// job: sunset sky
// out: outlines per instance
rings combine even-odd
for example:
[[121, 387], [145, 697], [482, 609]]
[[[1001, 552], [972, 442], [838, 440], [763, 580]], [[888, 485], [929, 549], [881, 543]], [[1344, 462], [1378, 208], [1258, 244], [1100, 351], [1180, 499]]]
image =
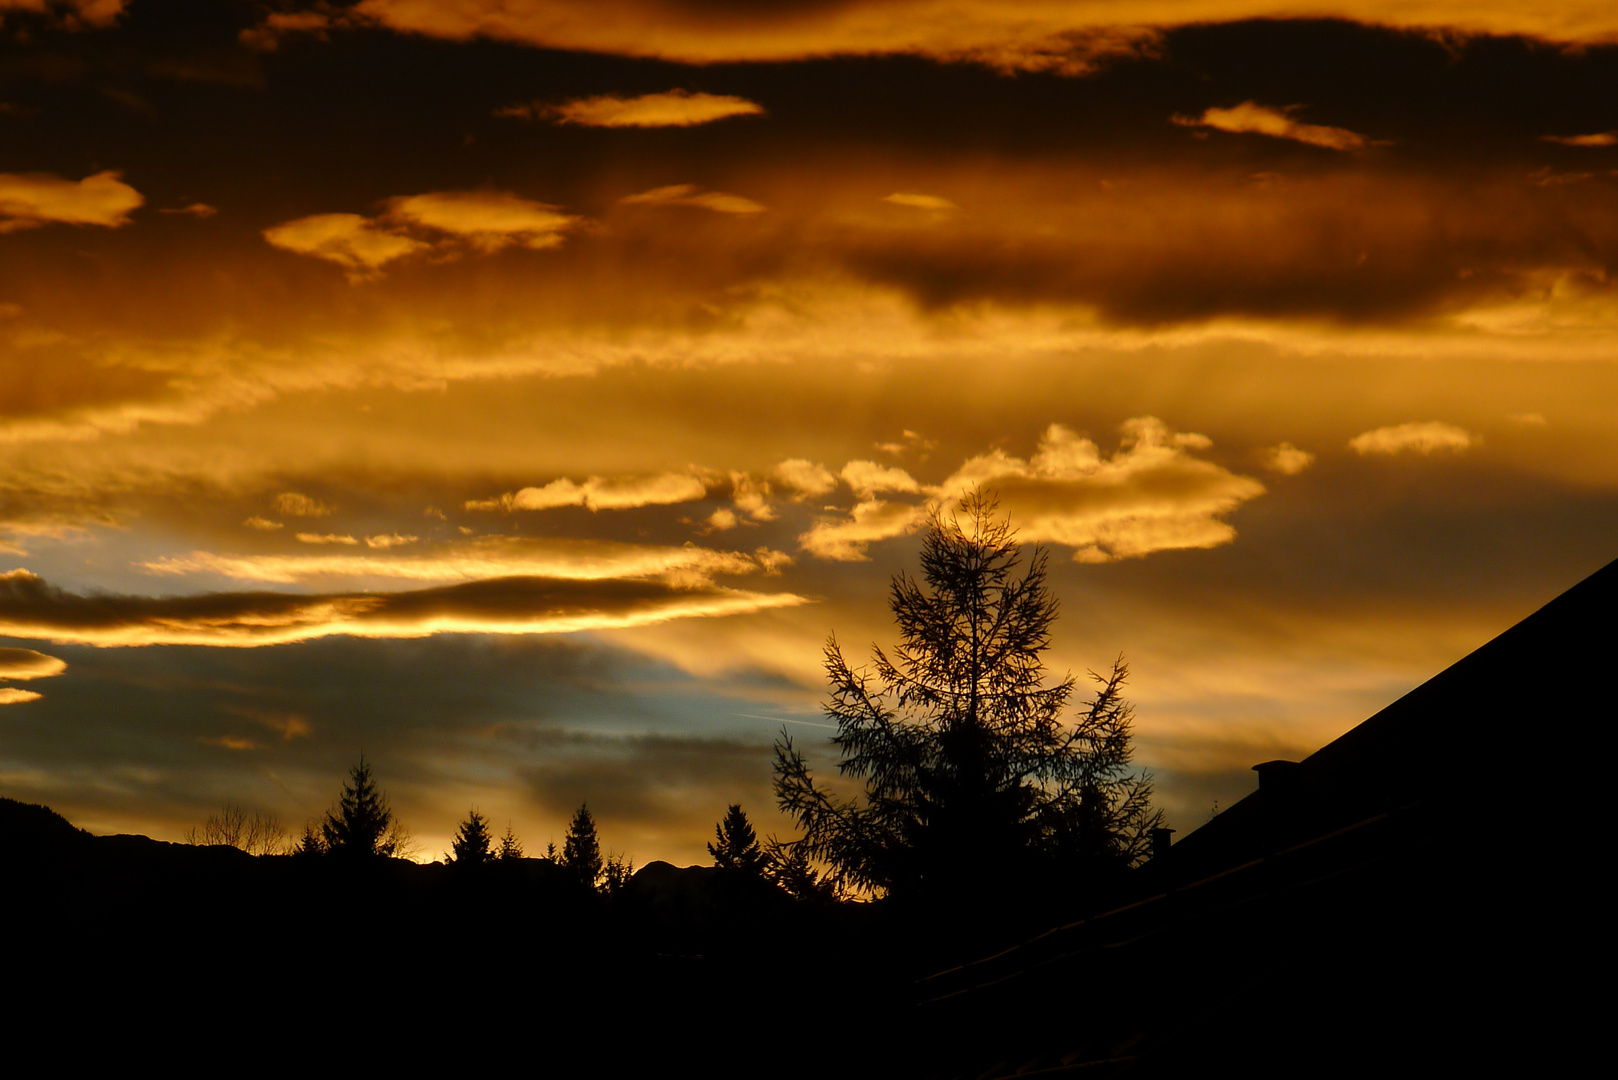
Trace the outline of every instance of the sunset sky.
[[[829, 774], [821, 649], [831, 633], [851, 656], [893, 641], [886, 586], [916, 555], [928, 511], [977, 486], [995, 491], [1023, 540], [1046, 547], [1061, 609], [1052, 677], [1130, 662], [1139, 761], [1182, 835], [1255, 787], [1254, 762], [1306, 755], [1618, 555], [1618, 4], [1319, 0], [360, 0], [0, 0], [0, 796], [46, 803], [87, 829], [179, 839], [227, 799], [277, 813], [295, 831], [327, 809], [362, 750], [429, 859], [473, 805], [539, 853], [587, 798], [608, 850], [696, 863], [728, 803], [742, 802], [761, 832], [791, 833], [770, 798], [771, 746], [784, 724]], [[1500, 672], [1503, 694], [1545, 673]]]

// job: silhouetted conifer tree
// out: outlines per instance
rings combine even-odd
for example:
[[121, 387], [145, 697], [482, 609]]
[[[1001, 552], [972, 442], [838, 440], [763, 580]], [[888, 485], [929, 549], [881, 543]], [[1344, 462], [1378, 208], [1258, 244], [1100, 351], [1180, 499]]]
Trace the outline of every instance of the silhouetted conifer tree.
[[456, 867], [470, 868], [489, 864], [494, 857], [491, 849], [492, 841], [487, 821], [476, 809], [471, 809], [467, 820], [461, 824], [457, 835], [452, 841], [452, 851], [447, 854], [447, 861]]
[[602, 875], [604, 867], [595, 822], [586, 805], [582, 804], [570, 823], [558, 864], [584, 886], [594, 891]]
[[500, 842], [497, 854], [497, 858], [502, 861], [520, 859], [524, 857], [524, 849], [508, 821], [508, 827]]
[[1046, 555], [1036, 548], [1024, 569], [1020, 547], [992, 497], [973, 492], [948, 518], [935, 511], [921, 550], [922, 583], [902, 572], [893, 578], [890, 599], [901, 641], [892, 655], [873, 649], [874, 672], [850, 667], [833, 637], [824, 650], [832, 695], [825, 712], [836, 722], [841, 774], [864, 781], [864, 798], [842, 800], [814, 782], [806, 761], [785, 733], [778, 744], [774, 786], [779, 803], [805, 831], [795, 848], [830, 865], [834, 884], [879, 893], [936, 895], [1026, 880], [1094, 880], [1144, 859], [1161, 814], [1150, 809], [1150, 778], [1130, 770], [1130, 709], [1120, 694], [1128, 670], [1120, 658], [1093, 701], [1063, 722], [1076, 684], [1072, 676], [1048, 685], [1043, 658], [1058, 605], [1046, 585]]
[[839, 892], [832, 883], [824, 879], [811, 865], [806, 847], [800, 842], [781, 842], [771, 838], [768, 844], [764, 872], [768, 879], [797, 900], [818, 903], [829, 903], [840, 899]]
[[717, 867], [729, 871], [737, 871], [753, 875], [762, 875], [765, 859], [764, 853], [758, 842], [755, 832], [739, 804], [731, 804], [724, 819], [715, 826], [715, 841], [706, 845]]
[[365, 859], [393, 856], [409, 837], [394, 819], [385, 794], [378, 790], [370, 766], [362, 755], [358, 763], [350, 768], [350, 779], [344, 786], [336, 810], [328, 812], [321, 827], [321, 838], [328, 855], [346, 859]]
[[293, 854], [300, 857], [318, 857], [326, 854], [326, 845], [319, 828], [312, 822], [307, 822], [302, 836], [293, 849]]
[[634, 873], [633, 860], [624, 855], [610, 853], [604, 861], [601, 877], [601, 891], [610, 897], [618, 894], [628, 883]]

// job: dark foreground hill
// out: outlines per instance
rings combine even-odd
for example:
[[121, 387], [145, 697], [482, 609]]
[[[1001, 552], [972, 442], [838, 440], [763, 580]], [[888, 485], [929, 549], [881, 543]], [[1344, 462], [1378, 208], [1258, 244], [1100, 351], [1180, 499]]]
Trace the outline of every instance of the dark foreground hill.
[[[358, 1040], [371, 1064], [488, 1063], [501, 1039], [520, 1049], [527, 1067], [588, 1075], [625, 1075], [680, 1060], [699, 1062], [706, 1075], [741, 1075], [779, 1049], [782, 1037], [809, 1024], [847, 979], [834, 950], [860, 912], [801, 906], [762, 880], [732, 880], [710, 868], [650, 864], [609, 901], [575, 885], [543, 858], [497, 863], [476, 874], [386, 858], [358, 866], [292, 856], [254, 857], [232, 848], [165, 843], [140, 836], [91, 836], [47, 809], [0, 798], [0, 849], [7, 854], [2, 906], [8, 954], [1, 979], [13, 1029], [90, 1033], [88, 1046], [162, 1047], [171, 1060], [235, 1062], [246, 1038], [254, 1062], [322, 1053], [299, 1041]], [[777, 1071], [781, 1076], [811, 1071], [803, 1055], [791, 1055]]]
[[547, 860], [517, 860], [475, 875], [388, 859], [357, 865], [85, 834], [45, 808], [0, 799], [8, 1027], [71, 1056], [95, 1047], [175, 1065], [240, 1066], [502, 1068], [569, 1076], [1109, 1077], [1562, 1074], [1594, 1050], [1606, 1003], [1599, 986], [1611, 954], [1602, 871], [1605, 735], [1618, 589], [1617, 562], [1302, 762], [1263, 762], [1259, 790], [1136, 871], [1119, 895], [1023, 941], [1015, 912], [1049, 910], [1006, 883], [1001, 910], [937, 902], [924, 915], [885, 904], [802, 906], [760, 882], [737, 883], [712, 869], [648, 865], [610, 902], [566, 882]]

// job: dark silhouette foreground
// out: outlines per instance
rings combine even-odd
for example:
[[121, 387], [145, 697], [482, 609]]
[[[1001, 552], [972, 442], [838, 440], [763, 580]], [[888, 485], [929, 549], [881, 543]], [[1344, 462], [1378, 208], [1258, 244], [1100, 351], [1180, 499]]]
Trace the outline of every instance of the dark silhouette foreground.
[[[1300, 763], [1264, 762], [1259, 790], [1128, 875], [1126, 891], [1017, 945], [958, 964], [919, 944], [901, 905], [796, 901], [766, 877], [729, 868], [648, 865], [609, 896], [550, 859], [498, 858], [474, 875], [392, 859], [310, 859], [83, 833], [45, 808], [0, 799], [11, 1029], [79, 1055], [88, 1044], [116, 1046], [125, 1057], [224, 1064], [275, 1059], [321, 1064], [357, 1046], [368, 1064], [484, 1065], [493, 1048], [524, 1047], [524, 1066], [579, 1075], [1008, 1077], [1015, 1074], [1103, 1077], [1570, 1074], [1605, 1029], [1598, 979], [1608, 952], [1596, 782], [1583, 777], [1538, 788], [1523, 749], [1595, 744], [1618, 603], [1617, 562]], [[753, 851], [738, 820], [714, 845], [733, 856]], [[963, 907], [953, 915], [962, 934], [981, 929], [982, 909]], [[470, 1023], [479, 1035], [471, 1051], [458, 1036]]]

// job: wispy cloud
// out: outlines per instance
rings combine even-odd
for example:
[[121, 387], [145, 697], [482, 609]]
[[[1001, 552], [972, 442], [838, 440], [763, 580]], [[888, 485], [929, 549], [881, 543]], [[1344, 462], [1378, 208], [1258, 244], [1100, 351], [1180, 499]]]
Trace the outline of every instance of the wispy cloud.
[[753, 214], [763, 212], [766, 208], [761, 204], [741, 196], [723, 192], [702, 191], [690, 183], [660, 187], [624, 197], [618, 201], [625, 204], [693, 206], [727, 214]]
[[756, 572], [760, 564], [744, 553], [711, 550], [693, 545], [675, 546], [642, 545], [601, 540], [547, 538], [537, 539], [494, 536], [457, 541], [429, 549], [414, 548], [403, 553], [337, 552], [317, 554], [234, 555], [199, 551], [139, 563], [140, 569], [163, 575], [216, 574], [240, 580], [286, 584], [333, 578], [370, 578], [447, 582], [518, 576], [582, 580], [617, 578], [667, 577], [689, 580], [716, 575], [744, 575]]
[[281, 249], [331, 262], [343, 267], [351, 281], [359, 282], [375, 278], [382, 267], [388, 263], [428, 248], [428, 244], [393, 231], [374, 220], [353, 213], [329, 213], [308, 216], [265, 229], [262, 234], [270, 244]]
[[[535, 105], [526, 107], [531, 115], [550, 118], [562, 123], [599, 127], [664, 127], [701, 125], [733, 117], [764, 114], [763, 106], [741, 97], [675, 90], [629, 97], [605, 95], [573, 99], [554, 106]], [[512, 115], [514, 110], [506, 110], [505, 115]]]
[[460, 191], [401, 196], [386, 201], [384, 212], [373, 217], [350, 213], [316, 214], [264, 229], [264, 238], [275, 247], [342, 265], [352, 282], [374, 280], [388, 263], [429, 250], [448, 257], [468, 248], [486, 255], [515, 245], [542, 251], [560, 246], [568, 232], [583, 222], [581, 218], [561, 212], [559, 208], [503, 191]]
[[392, 220], [462, 238], [480, 251], [491, 252], [515, 245], [541, 250], [560, 246], [566, 233], [581, 221], [578, 217], [560, 212], [556, 207], [522, 198], [510, 193], [489, 191], [431, 193], [396, 198], [389, 201], [387, 215]]
[[1245, 101], [1231, 108], [1209, 107], [1199, 118], [1175, 114], [1170, 118], [1173, 123], [1189, 127], [1202, 127], [1234, 133], [1251, 133], [1295, 141], [1339, 151], [1359, 150], [1375, 143], [1373, 139], [1346, 129], [1300, 122], [1292, 116], [1301, 106], [1271, 107]]
[[1316, 459], [1316, 455], [1310, 452], [1294, 446], [1289, 442], [1283, 442], [1277, 446], [1263, 449], [1259, 452], [1260, 459], [1266, 469], [1287, 476], [1297, 475], [1308, 469]]
[[1618, 130], [1595, 133], [1565, 136], [1559, 135], [1549, 135], [1541, 136], [1542, 141], [1549, 142], [1571, 147], [1580, 147], [1589, 148], [1618, 146]]
[[799, 498], [822, 495], [835, 489], [838, 477], [824, 466], [801, 458], [786, 459], [776, 465], [772, 474], [778, 483], [795, 493]]
[[927, 507], [874, 499], [857, 502], [846, 517], [828, 517], [819, 519], [812, 528], [798, 537], [802, 549], [821, 559], [849, 562], [868, 560], [867, 549], [871, 543], [908, 534], [921, 528], [928, 521], [929, 511]]
[[1480, 438], [1455, 425], [1436, 421], [1407, 423], [1379, 428], [1357, 435], [1347, 445], [1359, 455], [1394, 455], [1410, 453], [1429, 455], [1444, 452], [1459, 453], [1481, 443]]
[[592, 476], [577, 484], [569, 478], [560, 478], [541, 487], [529, 487], [488, 499], [466, 501], [465, 508], [469, 510], [537, 511], [569, 506], [582, 506], [594, 510], [619, 510], [651, 505], [669, 505], [702, 499], [706, 493], [705, 484], [700, 478], [689, 473], [666, 473], [651, 476], [611, 478]]
[[[273, 504], [279, 513], [290, 516], [303, 517], [321, 517], [328, 516], [333, 512], [332, 508], [317, 498], [296, 492], [286, 492], [276, 496]], [[262, 524], [253, 527], [264, 528]]]
[[958, 205], [947, 198], [923, 193], [909, 192], [895, 192], [884, 197], [883, 201], [895, 205], [937, 213], [946, 213], [959, 210]]
[[[25, 569], [0, 574], [0, 635], [109, 647], [173, 644], [250, 647], [302, 641], [333, 635], [386, 638], [417, 637], [441, 633], [547, 634], [643, 626], [675, 619], [732, 615], [805, 603], [804, 598], [788, 593], [764, 594], [706, 584], [691, 585], [653, 579], [599, 580], [511, 577], [401, 592], [300, 595], [263, 592], [164, 597], [113, 594], [81, 595], [54, 587]], [[19, 701], [24, 691], [5, 696]]]

